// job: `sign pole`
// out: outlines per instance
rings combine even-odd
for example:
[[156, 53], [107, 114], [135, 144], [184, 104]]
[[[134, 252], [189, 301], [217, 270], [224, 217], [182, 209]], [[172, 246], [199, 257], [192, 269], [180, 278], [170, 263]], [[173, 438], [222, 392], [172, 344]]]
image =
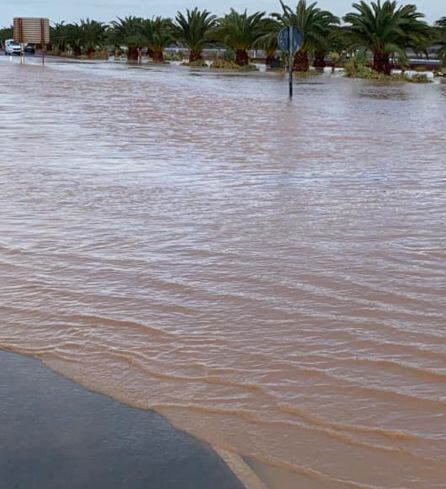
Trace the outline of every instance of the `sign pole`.
[[292, 99], [293, 97], [293, 43], [293, 28], [290, 24], [289, 28], [289, 67], [288, 65], [289, 73], [289, 98]]
[[277, 43], [279, 48], [282, 52], [284, 56], [286, 52], [288, 56], [289, 93], [290, 101], [293, 96], [293, 76], [294, 60], [294, 56], [301, 46], [303, 41], [303, 37], [301, 33], [298, 28], [292, 25], [288, 25], [283, 27], [279, 32], [277, 36]]
[[40, 23], [41, 39], [42, 59], [42, 65], [45, 65], [45, 52], [46, 48], [45, 37], [45, 27], [44, 20], [42, 19], [40, 19]]
[[23, 38], [23, 23], [21, 19], [19, 21], [19, 37], [18, 42], [20, 43], [21, 51], [20, 56], [21, 60], [21, 64], [25, 63], [24, 62], [24, 48], [25, 46]]

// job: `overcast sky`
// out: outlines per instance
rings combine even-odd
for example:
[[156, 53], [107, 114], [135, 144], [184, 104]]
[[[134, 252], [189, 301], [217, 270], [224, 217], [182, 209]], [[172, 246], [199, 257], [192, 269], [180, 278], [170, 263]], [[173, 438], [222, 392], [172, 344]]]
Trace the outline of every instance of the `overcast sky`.
[[[231, 6], [238, 10], [248, 9], [248, 11], [264, 10], [268, 13], [278, 11], [280, 6], [278, 0], [141, 0], [1, 0], [0, 19], [0, 26], [10, 25], [14, 16], [28, 16], [47, 17], [54, 22], [64, 20], [69, 22], [88, 17], [103, 21], [109, 21], [118, 16], [132, 15], [150, 17], [154, 15], [173, 16], [177, 11], [195, 7], [205, 8], [219, 15], [224, 14]], [[426, 14], [427, 20], [431, 22], [446, 15], [446, 0], [413, 0], [405, 1], [401, 3], [416, 3], [419, 9]], [[329, 9], [339, 16], [343, 15], [351, 8], [352, 0], [319, 0], [319, 5], [323, 8]], [[289, 0], [285, 2], [291, 5], [298, 2]]]

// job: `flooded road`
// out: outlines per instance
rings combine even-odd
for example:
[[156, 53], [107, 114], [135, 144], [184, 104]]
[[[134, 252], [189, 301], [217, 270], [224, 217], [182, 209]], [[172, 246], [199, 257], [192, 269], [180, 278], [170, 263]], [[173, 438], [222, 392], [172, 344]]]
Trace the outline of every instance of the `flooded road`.
[[183, 68], [142, 69], [110, 64], [51, 63], [47, 68], [1, 59], [0, 72], [5, 90], [0, 91], [0, 347], [36, 356], [54, 369], [88, 387], [139, 407], [155, 409], [183, 430], [245, 458], [271, 488], [444, 488], [446, 471], [446, 84], [419, 85], [350, 80], [326, 75], [298, 81], [293, 102], [288, 102], [286, 80], [274, 75], [230, 76], [193, 73]]

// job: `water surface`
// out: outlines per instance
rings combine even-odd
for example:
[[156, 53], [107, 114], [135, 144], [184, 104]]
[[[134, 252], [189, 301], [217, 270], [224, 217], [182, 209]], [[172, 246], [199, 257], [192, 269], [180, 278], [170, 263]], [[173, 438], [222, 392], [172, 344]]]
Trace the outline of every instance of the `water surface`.
[[386, 84], [324, 76], [298, 80], [293, 103], [288, 102], [286, 80], [277, 75], [237, 76], [194, 74], [183, 68], [128, 68], [124, 65], [61, 63], [22, 66], [6, 59], [0, 62], [1, 79], [9, 81], [7, 91], [0, 92], [0, 182], [0, 346], [42, 358], [49, 366], [82, 384], [135, 406], [156, 409], [177, 426], [217, 446], [234, 451], [250, 460], [270, 487], [341, 488], [441, 488], [446, 477], [446, 150], [446, 84]]

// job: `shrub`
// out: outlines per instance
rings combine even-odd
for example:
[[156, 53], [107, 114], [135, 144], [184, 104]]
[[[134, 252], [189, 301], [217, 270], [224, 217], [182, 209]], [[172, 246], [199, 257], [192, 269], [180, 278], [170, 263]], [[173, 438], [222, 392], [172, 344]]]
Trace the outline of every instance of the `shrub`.
[[208, 65], [204, 59], [199, 59], [201, 60], [197, 60], [190, 62], [186, 62], [182, 63], [183, 66], [196, 67], [207, 67]]
[[167, 61], [183, 61], [184, 59], [184, 55], [180, 52], [168, 52], [164, 53], [164, 60]]
[[347, 77], [369, 78], [373, 78], [373, 71], [367, 64], [364, 60], [356, 56], [349, 59], [344, 65], [344, 69]]
[[416, 74], [411, 77], [406, 77], [407, 81], [411, 82], [412, 83], [429, 83], [430, 80], [428, 78], [426, 74], [419, 73], [417, 74]]
[[215, 58], [212, 63], [211, 68], [216, 69], [221, 69], [241, 71], [256, 71], [257, 69], [254, 65], [250, 65], [240, 66], [233, 61], [222, 58]]

